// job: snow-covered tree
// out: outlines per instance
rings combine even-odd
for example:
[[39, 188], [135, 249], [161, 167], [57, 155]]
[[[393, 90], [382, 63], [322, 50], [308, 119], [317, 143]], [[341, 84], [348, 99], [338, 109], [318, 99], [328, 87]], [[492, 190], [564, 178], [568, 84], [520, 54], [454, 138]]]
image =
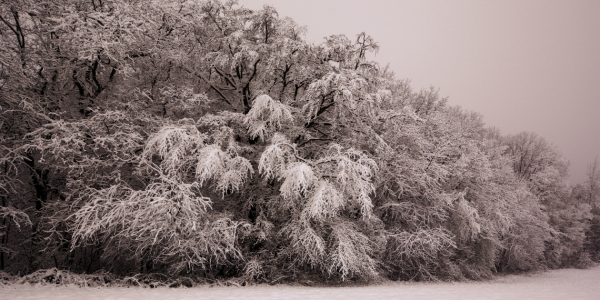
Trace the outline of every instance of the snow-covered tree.
[[379, 50], [379, 45], [364, 32], [352, 39], [340, 34], [328, 37], [320, 45], [304, 41], [305, 29], [268, 6], [254, 12], [233, 1], [203, 0], [84, 1], [63, 0], [50, 2], [16, 1], [0, 3], [0, 102], [2, 129], [0, 144], [0, 201], [2, 267], [10, 272], [55, 267], [90, 273], [102, 268], [118, 274], [157, 273], [271, 282], [317, 278], [325, 280], [369, 280], [384, 277], [395, 279], [483, 278], [497, 271], [516, 271], [571, 263], [582, 251], [587, 214], [567, 207], [570, 188], [565, 180], [567, 165], [555, 148], [533, 133], [505, 137], [485, 127], [480, 115], [449, 106], [434, 88], [413, 92], [408, 80], [397, 80], [391, 71], [367, 60], [367, 53]]

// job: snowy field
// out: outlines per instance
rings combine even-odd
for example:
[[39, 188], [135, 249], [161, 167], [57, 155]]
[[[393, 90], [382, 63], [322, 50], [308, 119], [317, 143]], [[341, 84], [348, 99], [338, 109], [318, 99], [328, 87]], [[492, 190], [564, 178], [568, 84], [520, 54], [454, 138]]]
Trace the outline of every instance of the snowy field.
[[512, 275], [485, 282], [437, 283], [392, 283], [363, 287], [299, 287], [283, 285], [277, 286], [227, 287], [212, 288], [208, 287], [170, 289], [166, 288], [151, 289], [133, 288], [84, 288], [19, 285], [0, 287], [0, 299], [22, 300], [27, 299], [82, 299], [86, 300], [109, 299], [161, 300], [170, 299], [209, 299], [228, 300], [251, 299], [379, 299], [459, 299], [463, 300], [476, 299], [592, 299], [600, 299], [600, 266], [588, 270], [565, 269], [530, 275], [516, 276]]

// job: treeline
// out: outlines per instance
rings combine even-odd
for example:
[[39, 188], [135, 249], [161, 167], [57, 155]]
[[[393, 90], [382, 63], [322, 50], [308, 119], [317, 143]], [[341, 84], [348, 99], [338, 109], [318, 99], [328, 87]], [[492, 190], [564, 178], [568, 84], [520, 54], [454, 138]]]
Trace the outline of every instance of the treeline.
[[412, 91], [409, 81], [396, 79], [392, 72], [366, 59], [367, 53], [379, 50], [376, 42], [363, 32], [354, 39], [341, 35], [327, 37], [320, 45], [304, 41], [304, 29], [269, 6], [254, 12], [229, 1], [95, 0], [14, 0], [0, 3], [0, 100], [2, 124], [0, 149], [1, 211], [0, 268], [6, 273], [25, 274], [49, 268], [89, 274], [103, 270], [118, 275], [145, 274], [266, 282], [318, 279], [332, 280], [452, 280], [486, 278], [498, 272], [516, 272], [548, 268], [585, 267], [600, 259], [599, 167], [591, 164], [588, 183], [572, 187], [567, 182], [568, 163], [554, 146], [532, 132], [503, 137], [498, 130], [486, 128], [480, 115], [447, 105], [435, 89]]

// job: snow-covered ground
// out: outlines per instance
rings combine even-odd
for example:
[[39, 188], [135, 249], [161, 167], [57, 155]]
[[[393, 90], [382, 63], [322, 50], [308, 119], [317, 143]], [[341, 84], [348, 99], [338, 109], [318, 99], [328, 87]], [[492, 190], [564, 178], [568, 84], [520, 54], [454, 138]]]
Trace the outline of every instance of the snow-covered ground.
[[433, 283], [391, 283], [362, 287], [300, 287], [283, 285], [275, 286], [227, 287], [212, 288], [208, 287], [170, 289], [166, 288], [151, 289], [135, 288], [88, 288], [18, 285], [0, 287], [0, 299], [5, 300], [44, 299], [81, 299], [85, 300], [108, 299], [160, 300], [171, 299], [216, 299], [220, 300], [239, 299], [359, 299], [363, 300], [372, 299], [380, 300], [387, 299], [459, 299], [463, 300], [476, 299], [571, 299], [600, 299], [600, 266], [588, 270], [565, 269], [530, 275], [516, 276], [512, 275], [485, 282]]

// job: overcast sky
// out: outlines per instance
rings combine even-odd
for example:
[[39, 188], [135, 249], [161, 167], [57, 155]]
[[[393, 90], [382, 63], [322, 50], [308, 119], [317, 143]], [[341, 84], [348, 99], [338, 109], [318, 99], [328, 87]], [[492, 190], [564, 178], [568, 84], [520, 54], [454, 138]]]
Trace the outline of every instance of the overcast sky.
[[274, 6], [281, 16], [291, 17], [300, 25], [307, 26], [307, 40], [320, 43], [324, 37], [334, 34], [345, 34], [352, 39], [363, 30], [380, 44], [380, 50], [374, 59], [384, 66], [389, 63], [398, 78], [411, 79], [413, 89], [418, 90], [432, 86], [438, 88], [442, 97], [448, 96], [450, 105], [459, 105], [465, 109], [481, 113], [487, 125], [499, 128], [503, 134], [514, 134], [524, 131], [536, 132], [557, 147], [570, 162], [571, 183], [585, 182], [587, 166], [600, 154], [600, 0], [461, 0], [368, 0], [240, 0], [238, 4], [251, 9], [261, 9], [265, 3]]

